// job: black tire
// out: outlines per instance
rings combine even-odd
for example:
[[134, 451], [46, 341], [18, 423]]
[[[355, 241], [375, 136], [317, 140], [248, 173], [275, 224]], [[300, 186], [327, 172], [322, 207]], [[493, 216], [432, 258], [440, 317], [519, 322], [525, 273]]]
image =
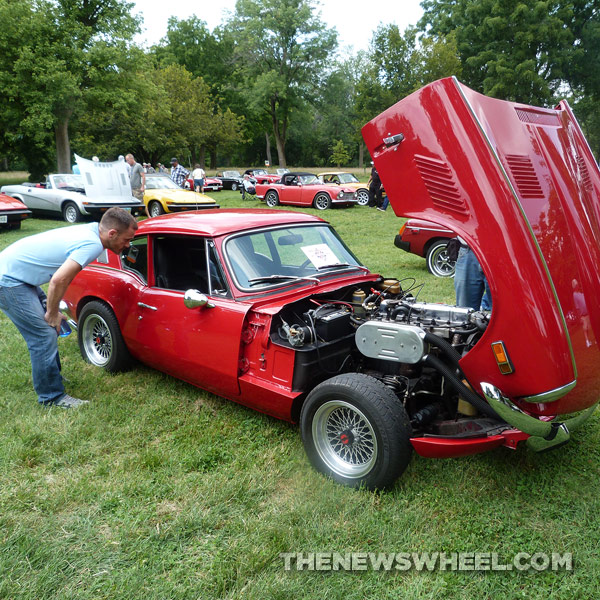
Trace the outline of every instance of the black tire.
[[239, 186], [238, 183], [234, 182], [233, 182], [231, 186], [231, 190], [233, 191], [237, 191]]
[[82, 221], [82, 215], [77, 205], [74, 202], [68, 201], [62, 205], [62, 215], [65, 222], [72, 223], [76, 223]]
[[279, 197], [277, 192], [273, 190], [269, 190], [266, 195], [265, 198], [265, 202], [268, 206], [272, 208], [277, 206], [280, 202], [279, 201]]
[[113, 373], [125, 370], [130, 367], [132, 359], [123, 339], [117, 319], [112, 310], [105, 303], [98, 301], [91, 301], [82, 308], [78, 321], [78, 341], [81, 354], [86, 361], [107, 371]]
[[359, 189], [357, 192], [357, 201], [358, 205], [363, 206], [367, 206], [369, 201], [369, 194], [367, 189]]
[[410, 438], [412, 431], [408, 416], [403, 406], [391, 389], [378, 380], [364, 374], [351, 373], [336, 376], [320, 384], [309, 394], [301, 409], [300, 426], [304, 448], [311, 463], [318, 471], [331, 477], [337, 482], [350, 487], [364, 486], [369, 489], [383, 489], [391, 486], [408, 466], [412, 453]]
[[148, 210], [150, 217], [154, 217], [162, 215], [165, 212], [162, 206], [159, 201], [151, 201], [148, 207]]
[[313, 201], [313, 206], [318, 210], [325, 210], [330, 208], [332, 203], [331, 199], [327, 193], [323, 192], [319, 192], [315, 197]]
[[446, 239], [438, 240], [431, 244], [426, 253], [426, 262], [428, 271], [435, 276], [444, 278], [447, 277], [453, 277], [455, 273], [455, 262], [448, 259], [446, 248], [448, 242], [447, 238]]

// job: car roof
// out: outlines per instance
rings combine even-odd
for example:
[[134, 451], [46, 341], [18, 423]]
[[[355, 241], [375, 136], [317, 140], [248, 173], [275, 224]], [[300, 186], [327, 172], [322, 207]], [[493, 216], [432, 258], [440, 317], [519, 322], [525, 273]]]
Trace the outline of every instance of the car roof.
[[139, 223], [138, 235], [152, 233], [194, 233], [213, 237], [263, 227], [270, 227], [280, 225], [290, 225], [306, 223], [327, 223], [322, 219], [315, 216], [297, 212], [267, 209], [209, 209], [197, 211], [189, 211], [164, 215], [145, 220]]
[[352, 174], [351, 172], [347, 171], [328, 171], [319, 173], [318, 172], [318, 176], [329, 175], [335, 175], [348, 174]]

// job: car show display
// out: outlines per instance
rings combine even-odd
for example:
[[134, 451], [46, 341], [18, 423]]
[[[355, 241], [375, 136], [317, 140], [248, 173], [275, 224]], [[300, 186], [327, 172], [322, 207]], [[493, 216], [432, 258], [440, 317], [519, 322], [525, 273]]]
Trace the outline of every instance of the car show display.
[[217, 171], [216, 178], [222, 182], [223, 189], [228, 189], [233, 191], [237, 191], [242, 184], [243, 178], [239, 171], [233, 170], [226, 170], [221, 173]]
[[125, 163], [120, 161], [112, 162], [101, 162], [88, 160], [75, 156], [80, 170], [81, 174], [50, 174], [44, 183], [27, 183], [2, 186], [1, 192], [21, 201], [35, 214], [54, 216], [62, 216], [63, 220], [70, 223], [77, 223], [87, 216], [99, 219], [104, 212], [114, 206], [132, 210], [135, 214], [144, 213], [144, 204], [132, 196], [130, 183]]
[[278, 183], [256, 184], [256, 196], [263, 201], [270, 207], [274, 207], [280, 204], [312, 207], [322, 211], [335, 206], [351, 206], [357, 203], [357, 194], [355, 190], [349, 187], [323, 183], [315, 174], [303, 172], [288, 172], [283, 175]]

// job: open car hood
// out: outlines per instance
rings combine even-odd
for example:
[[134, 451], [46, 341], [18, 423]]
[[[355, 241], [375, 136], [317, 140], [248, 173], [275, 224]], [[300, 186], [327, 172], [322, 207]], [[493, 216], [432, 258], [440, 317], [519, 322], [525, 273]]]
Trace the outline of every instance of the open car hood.
[[76, 155], [74, 156], [79, 167], [84, 184], [86, 196], [90, 201], [99, 200], [105, 202], [121, 202], [125, 201], [129, 202], [136, 201], [131, 192], [131, 186], [126, 163], [123, 161], [107, 162], [98, 162], [85, 159]]
[[[471, 383], [478, 386], [484, 381], [495, 385], [521, 407], [535, 414], [562, 414], [582, 409], [597, 401], [600, 389], [600, 355], [597, 338], [600, 333], [600, 311], [596, 309], [600, 295], [600, 171], [568, 103], [562, 102], [554, 109], [546, 109], [489, 98], [477, 93], [452, 78], [439, 80], [406, 97], [364, 126], [362, 133], [396, 214], [435, 221], [457, 232], [475, 252], [486, 274], [492, 292], [493, 310], [490, 324], [481, 340], [460, 362]], [[515, 368], [513, 374], [501, 375], [490, 344], [501, 339]]]

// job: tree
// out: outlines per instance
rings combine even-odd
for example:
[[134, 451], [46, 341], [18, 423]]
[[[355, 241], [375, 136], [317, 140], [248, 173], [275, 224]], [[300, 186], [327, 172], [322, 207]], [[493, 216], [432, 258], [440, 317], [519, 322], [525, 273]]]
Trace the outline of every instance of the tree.
[[330, 157], [330, 162], [340, 168], [342, 164], [347, 164], [351, 158], [349, 154], [345, 145], [342, 140], [338, 140], [333, 143], [332, 148], [332, 153]]
[[423, 0], [425, 13], [420, 24], [433, 37], [455, 34], [463, 69], [463, 79], [466, 84], [487, 95], [524, 103], [546, 105], [552, 104], [558, 91], [566, 85], [591, 85], [590, 76], [594, 79], [593, 86], [600, 90], [600, 58], [597, 53], [599, 0]]
[[310, 0], [237, 0], [236, 12], [229, 24], [237, 41], [235, 56], [246, 87], [250, 92], [250, 107], [267, 115], [270, 120], [277, 149], [279, 165], [286, 166], [285, 147], [288, 127], [292, 113], [302, 100], [310, 98], [318, 88], [326, 62], [337, 44], [335, 30], [326, 29], [316, 13]]
[[0, 85], [15, 107], [9, 127], [32, 139], [38, 148], [49, 141], [49, 134], [53, 132], [58, 171], [69, 172], [71, 163], [69, 128], [71, 118], [85, 103], [87, 95], [100, 86], [116, 95], [120, 91], [114, 88], [115, 73], [128, 67], [131, 55], [128, 43], [138, 29], [138, 22], [130, 15], [132, 5], [118, 0], [0, 0], [0, 22], [7, 24], [0, 35]]

